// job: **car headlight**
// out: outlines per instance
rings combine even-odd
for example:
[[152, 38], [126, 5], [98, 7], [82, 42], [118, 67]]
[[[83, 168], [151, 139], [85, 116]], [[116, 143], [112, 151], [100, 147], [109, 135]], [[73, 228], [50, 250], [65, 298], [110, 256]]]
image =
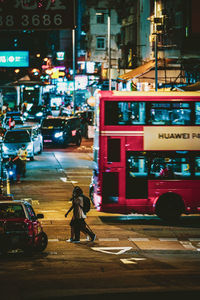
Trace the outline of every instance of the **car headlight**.
[[2, 148], [3, 148], [3, 151], [6, 151], [10, 149], [6, 146], [4, 144]]
[[42, 112], [39, 112], [35, 115], [39, 117], [43, 116], [43, 113]]
[[32, 151], [33, 147], [33, 145], [31, 144], [27, 146], [27, 151]]
[[63, 132], [58, 132], [56, 133], [55, 133], [54, 137], [55, 135], [55, 139], [56, 138], [62, 137], [63, 136]]

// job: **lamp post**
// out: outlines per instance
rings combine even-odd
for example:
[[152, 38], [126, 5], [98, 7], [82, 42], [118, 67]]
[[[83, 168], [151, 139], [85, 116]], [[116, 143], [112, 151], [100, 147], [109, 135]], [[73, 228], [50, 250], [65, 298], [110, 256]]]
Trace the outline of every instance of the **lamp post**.
[[72, 40], [73, 56], [73, 99], [72, 97], [73, 101], [73, 111], [75, 115], [75, 28], [73, 28], [72, 31]]
[[[155, 47], [154, 53], [155, 59], [155, 91], [157, 91], [158, 87], [158, 60], [157, 45], [157, 30], [156, 25], [157, 27], [156, 23], [154, 23], [155, 37], [155, 43], [154, 47]], [[155, 0], [154, 15], [155, 18], [157, 18], [157, 0]]]
[[109, 7], [108, 11], [108, 15], [107, 22], [108, 27], [107, 31], [108, 35], [108, 71], [109, 87], [109, 92], [111, 89], [111, 11]]

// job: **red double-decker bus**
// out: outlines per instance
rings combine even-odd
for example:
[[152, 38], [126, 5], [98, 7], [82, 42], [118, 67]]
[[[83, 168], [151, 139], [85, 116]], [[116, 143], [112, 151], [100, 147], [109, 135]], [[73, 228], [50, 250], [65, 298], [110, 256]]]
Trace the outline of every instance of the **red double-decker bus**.
[[156, 214], [161, 218], [167, 220], [174, 220], [179, 218], [182, 213], [191, 214], [200, 213], [200, 93], [186, 92], [125, 92], [105, 91], [99, 93], [96, 102], [96, 109], [94, 147], [94, 165], [93, 178], [90, 187], [91, 198], [97, 210], [106, 212], [127, 214], [131, 213]]

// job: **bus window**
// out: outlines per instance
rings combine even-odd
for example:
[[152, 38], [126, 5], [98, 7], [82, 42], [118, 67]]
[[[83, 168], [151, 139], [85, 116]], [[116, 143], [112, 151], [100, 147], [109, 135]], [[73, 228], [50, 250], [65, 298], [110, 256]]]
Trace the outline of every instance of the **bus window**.
[[172, 158], [164, 157], [156, 157], [158, 158], [153, 158], [150, 164], [150, 176], [151, 178], [164, 179], [185, 178], [191, 176], [190, 164], [188, 159], [187, 158], [179, 157], [170, 157]]
[[132, 177], [136, 177], [147, 176], [147, 161], [144, 156], [130, 156], [128, 159], [128, 164], [129, 176]]
[[196, 125], [200, 125], [200, 102], [196, 102], [195, 107], [195, 118], [196, 116], [195, 123]]
[[143, 102], [127, 102], [123, 101], [117, 102], [114, 101], [110, 102], [106, 101], [105, 104], [105, 125], [136, 125], [145, 124], [145, 103]]
[[180, 102], [170, 102], [172, 103], [164, 102], [161, 103], [157, 102], [154, 102], [150, 103], [150, 117], [149, 124], [154, 125], [190, 125], [191, 113], [190, 103]]
[[195, 176], [196, 176], [200, 177], [200, 157], [196, 157], [195, 160]]
[[107, 150], [108, 154], [107, 158], [108, 162], [120, 162], [120, 153], [121, 149], [120, 144], [120, 139], [108, 139], [107, 142]]

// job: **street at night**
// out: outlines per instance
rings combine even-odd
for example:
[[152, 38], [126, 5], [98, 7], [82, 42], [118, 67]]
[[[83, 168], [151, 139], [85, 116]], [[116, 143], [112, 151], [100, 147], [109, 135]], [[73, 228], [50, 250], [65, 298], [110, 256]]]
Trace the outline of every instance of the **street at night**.
[[63, 300], [78, 299], [97, 300], [152, 299], [156, 300], [181, 299], [200, 299], [200, 25], [200, 0], [0, 0], [0, 300]]
[[37, 213], [43, 213], [45, 217], [42, 221], [43, 229], [47, 233], [49, 241], [46, 250], [41, 254], [36, 254], [32, 256], [28, 256], [19, 251], [10, 251], [6, 257], [0, 257], [1, 268], [0, 272], [1, 292], [1, 299], [63, 299], [77, 296], [81, 298], [87, 295], [87, 299], [98, 298], [131, 299], [136, 296], [140, 298], [154, 296], [155, 299], [173, 297], [184, 295], [199, 295], [200, 257], [199, 215], [187, 216], [183, 215], [177, 224], [167, 224], [156, 216], [138, 215], [125, 215], [102, 213], [98, 212], [92, 207], [88, 215], [87, 222], [97, 236], [94, 242], [88, 241], [85, 235], [81, 235], [81, 244], [73, 244], [65, 241], [70, 237], [70, 214], [66, 220], [64, 214], [71, 205], [69, 201], [74, 185], [78, 185], [83, 188], [85, 194], [88, 194], [92, 171], [92, 140], [85, 140], [82, 145], [74, 151], [71, 146], [65, 149], [45, 149], [42, 155], [36, 157], [34, 162], [27, 162], [27, 176], [22, 180], [21, 184], [11, 183], [11, 191], [15, 199], [26, 199], [32, 202], [34, 208]]

